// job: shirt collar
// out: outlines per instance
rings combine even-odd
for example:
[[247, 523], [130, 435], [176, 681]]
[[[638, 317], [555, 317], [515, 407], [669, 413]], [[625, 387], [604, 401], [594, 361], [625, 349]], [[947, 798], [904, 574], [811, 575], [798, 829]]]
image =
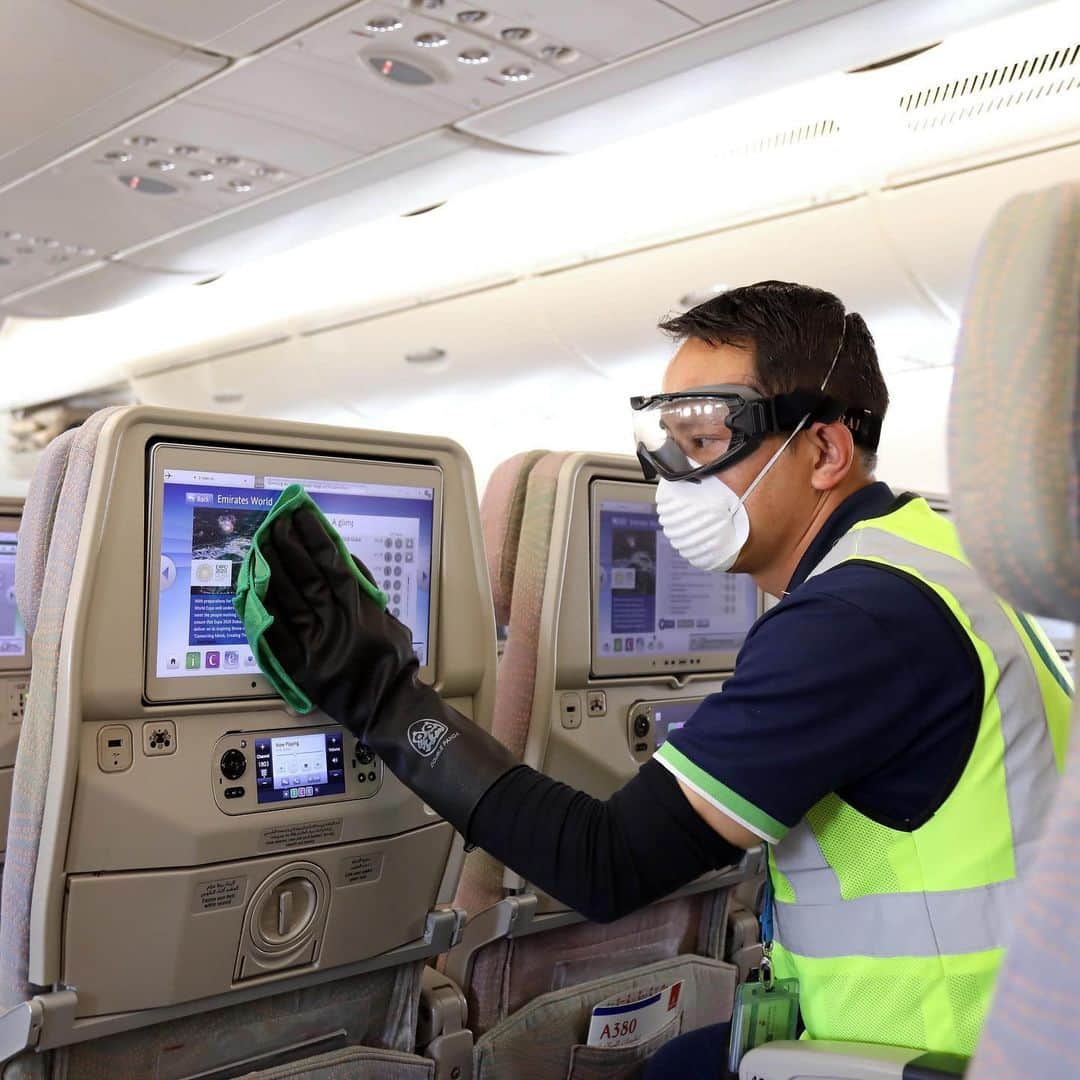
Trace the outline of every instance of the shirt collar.
[[838, 540], [860, 521], [883, 516], [888, 513], [898, 499], [885, 482], [875, 482], [848, 496], [831, 514], [802, 557], [788, 586], [786, 592], [790, 593], [805, 581], [814, 569], [825, 557]]

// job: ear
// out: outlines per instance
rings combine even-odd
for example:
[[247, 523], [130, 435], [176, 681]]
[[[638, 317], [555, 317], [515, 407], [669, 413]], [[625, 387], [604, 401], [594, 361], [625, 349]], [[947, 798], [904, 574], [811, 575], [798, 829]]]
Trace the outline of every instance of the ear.
[[855, 464], [856, 455], [852, 434], [849, 428], [838, 420], [830, 424], [820, 423], [812, 424], [808, 432], [808, 439], [814, 454], [814, 465], [811, 481], [813, 487], [819, 491], [829, 491], [834, 489], [848, 476]]

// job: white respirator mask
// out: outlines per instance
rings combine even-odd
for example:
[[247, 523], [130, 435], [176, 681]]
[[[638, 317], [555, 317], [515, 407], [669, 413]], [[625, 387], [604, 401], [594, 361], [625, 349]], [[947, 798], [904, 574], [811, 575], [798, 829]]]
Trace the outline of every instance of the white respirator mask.
[[656, 507], [663, 532], [676, 551], [694, 567], [701, 570], [725, 572], [731, 569], [749, 539], [751, 528], [750, 518], [745, 503], [805, 424], [804, 419], [765, 465], [743, 495], [739, 496], [716, 475], [706, 476], [696, 481], [670, 481], [660, 477], [656, 492]]

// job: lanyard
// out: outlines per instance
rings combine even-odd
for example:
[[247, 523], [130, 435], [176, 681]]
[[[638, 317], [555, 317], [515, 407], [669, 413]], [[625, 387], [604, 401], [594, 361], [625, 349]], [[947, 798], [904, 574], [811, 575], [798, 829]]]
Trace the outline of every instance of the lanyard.
[[766, 866], [766, 879], [762, 896], [762, 908], [760, 916], [762, 951], [762, 961], [760, 971], [760, 980], [763, 986], [767, 991], [773, 988], [773, 972], [771, 959], [773, 940], [773, 925], [774, 919], [772, 882], [767, 859]]

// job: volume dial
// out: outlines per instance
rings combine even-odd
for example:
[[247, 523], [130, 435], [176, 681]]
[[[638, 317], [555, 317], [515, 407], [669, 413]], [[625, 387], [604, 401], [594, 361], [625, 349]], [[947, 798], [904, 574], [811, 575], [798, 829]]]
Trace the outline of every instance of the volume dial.
[[234, 748], [226, 751], [222, 756], [220, 763], [220, 770], [223, 776], [230, 781], [238, 779], [245, 774], [247, 764], [246, 757], [242, 751]]

